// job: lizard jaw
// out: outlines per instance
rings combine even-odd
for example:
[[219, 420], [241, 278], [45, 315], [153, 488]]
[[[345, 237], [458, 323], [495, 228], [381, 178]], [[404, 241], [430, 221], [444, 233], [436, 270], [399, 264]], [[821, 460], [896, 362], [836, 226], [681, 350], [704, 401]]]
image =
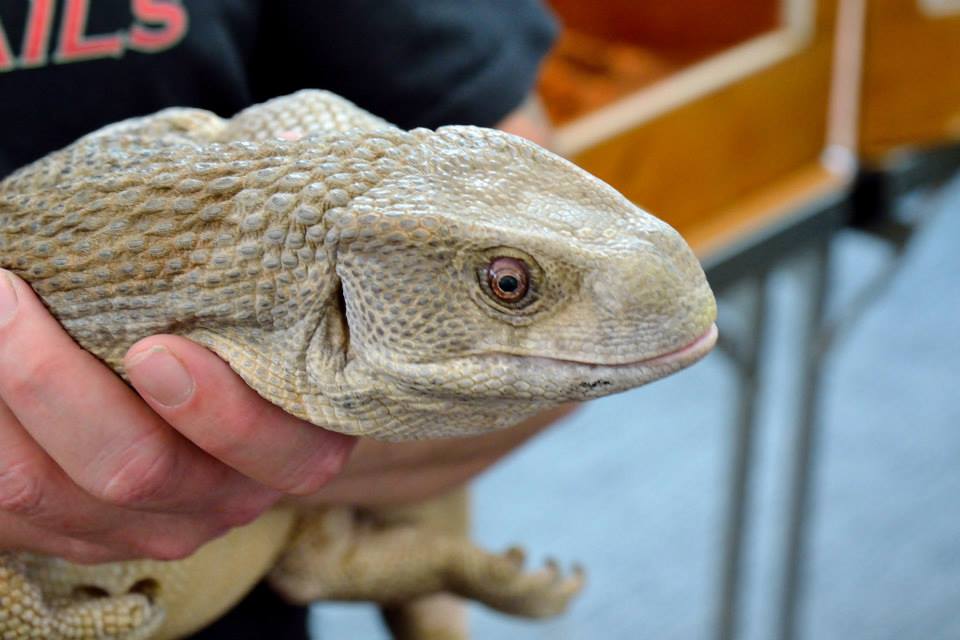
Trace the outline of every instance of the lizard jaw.
[[715, 323], [711, 323], [710, 327], [698, 337], [681, 347], [652, 357], [632, 362], [609, 364], [544, 357], [526, 358], [528, 364], [552, 376], [566, 391], [561, 391], [554, 399], [582, 401], [617, 393], [652, 382], [690, 366], [706, 356], [715, 345], [718, 338], [718, 330]]
[[[541, 410], [567, 401], [583, 401], [626, 391], [664, 377], [693, 364], [708, 353], [717, 340], [717, 328], [712, 324], [704, 333], [683, 347], [633, 363], [609, 364], [586, 363], [560, 359], [491, 353], [478, 357], [461, 358], [454, 367], [449, 360], [438, 363], [405, 363], [386, 358], [372, 365], [355, 360], [353, 364], [376, 370], [380, 383], [373, 403], [393, 422], [377, 433], [370, 433], [362, 420], [347, 421], [332, 430], [390, 441], [473, 435], [511, 426]], [[341, 414], [362, 414], [370, 406], [352, 393], [342, 404]], [[325, 417], [318, 417], [314, 422], [330, 426]], [[460, 375], [450, 377], [451, 370], [457, 370]]]
[[664, 362], [672, 360], [686, 360], [691, 359], [690, 364], [698, 360], [711, 351], [716, 344], [719, 336], [717, 325], [714, 322], [707, 331], [698, 338], [689, 344], [674, 351], [656, 357], [646, 362]]
[[708, 330], [689, 343], [677, 349], [649, 358], [633, 362], [613, 364], [591, 363], [544, 358], [545, 369], [557, 372], [564, 371], [565, 375], [557, 375], [558, 379], [568, 378], [566, 397], [567, 400], [587, 400], [625, 391], [654, 381], [691, 366], [709, 353], [715, 345], [718, 338], [718, 328], [712, 323]]
[[557, 360], [561, 362], [597, 367], [624, 368], [642, 366], [659, 366], [682, 362], [685, 367], [700, 359], [710, 352], [715, 345], [718, 338], [718, 328], [714, 322], [707, 331], [691, 342], [677, 349], [649, 358], [637, 361], [618, 364], [610, 364], [583, 362], [568, 360]]
[[493, 353], [460, 359], [460, 376], [449, 378], [450, 362], [422, 364], [402, 363], [383, 361], [378, 368], [403, 387], [419, 389], [421, 393], [437, 398], [462, 398], [467, 393], [478, 402], [485, 403], [491, 400], [554, 404], [561, 402], [586, 400], [624, 391], [653, 381], [690, 366], [707, 354], [715, 344], [718, 334], [714, 323], [696, 339], [677, 349], [649, 358], [629, 363], [603, 364], [537, 356], [522, 356], [500, 353]]

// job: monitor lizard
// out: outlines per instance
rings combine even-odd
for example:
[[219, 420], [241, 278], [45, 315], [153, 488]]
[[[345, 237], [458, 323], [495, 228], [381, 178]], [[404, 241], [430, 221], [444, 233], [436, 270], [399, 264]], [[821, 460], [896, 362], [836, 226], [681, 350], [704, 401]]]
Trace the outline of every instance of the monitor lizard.
[[[216, 351], [258, 394], [292, 414], [337, 432], [391, 441], [459, 436], [507, 427], [545, 408], [627, 390], [689, 366], [711, 349], [716, 337], [714, 299], [697, 259], [677, 232], [573, 164], [525, 140], [497, 131], [463, 125], [404, 131], [328, 92], [304, 91], [249, 108], [228, 121], [203, 110], [176, 108], [110, 125], [22, 169], [0, 182], [0, 265], [27, 280], [75, 341], [123, 376], [122, 357], [133, 342], [156, 333], [175, 333]], [[344, 507], [305, 512], [281, 506], [179, 561], [130, 561], [87, 566], [24, 552], [0, 552], [0, 638], [123, 640], [181, 638], [219, 616], [265, 575], [291, 600], [368, 599], [386, 606], [396, 638], [454, 637], [430, 631], [430, 607], [406, 616], [437, 593], [451, 592], [518, 615], [541, 616], [560, 612], [584, 582], [581, 571], [525, 570], [521, 551], [492, 554], [472, 545], [466, 534], [465, 496], [461, 491], [421, 506], [365, 515]]]

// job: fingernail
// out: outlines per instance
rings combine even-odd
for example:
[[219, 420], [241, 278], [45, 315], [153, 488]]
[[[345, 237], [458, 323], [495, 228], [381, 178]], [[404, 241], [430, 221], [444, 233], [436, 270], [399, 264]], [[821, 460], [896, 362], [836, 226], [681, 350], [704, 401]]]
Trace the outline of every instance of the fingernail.
[[130, 356], [127, 361], [126, 370], [131, 379], [140, 391], [144, 392], [157, 402], [168, 407], [174, 407], [183, 403], [192, 395], [195, 385], [193, 378], [182, 364], [165, 346], [157, 345]]
[[18, 299], [11, 274], [8, 271], [0, 269], [0, 326], [6, 324], [15, 314], [18, 304]]

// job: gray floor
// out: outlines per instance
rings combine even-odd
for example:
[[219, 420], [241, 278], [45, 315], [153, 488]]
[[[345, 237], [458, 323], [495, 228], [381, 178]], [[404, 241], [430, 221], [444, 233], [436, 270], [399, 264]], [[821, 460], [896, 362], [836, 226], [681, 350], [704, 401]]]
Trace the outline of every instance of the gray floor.
[[[807, 596], [803, 610], [803, 640], [922, 638], [926, 640], [960, 640], [960, 208], [960, 178], [923, 205], [934, 214], [914, 242], [905, 263], [888, 288], [830, 354], [827, 371], [822, 440]], [[581, 561], [590, 569], [588, 588], [569, 614], [555, 621], [528, 624], [477, 608], [473, 615], [476, 637], [483, 639], [708, 639], [712, 621], [732, 405], [731, 366], [717, 353], [694, 368], [649, 387], [596, 402], [510, 458], [476, 483], [477, 538], [494, 549], [522, 541], [536, 561], [548, 554], [565, 561]], [[782, 522], [782, 482], [791, 412], [792, 360], [803, 346], [792, 343], [796, 284], [789, 264], [774, 277], [773, 346], [767, 354], [759, 469], [754, 498], [743, 631], [746, 638], [765, 640], [773, 637], [769, 612], [775, 599], [777, 546]], [[884, 245], [846, 233], [835, 246], [835, 291], [841, 303], [891, 258]], [[369, 607], [324, 605], [316, 609], [315, 622], [325, 639], [378, 639], [386, 637]]]

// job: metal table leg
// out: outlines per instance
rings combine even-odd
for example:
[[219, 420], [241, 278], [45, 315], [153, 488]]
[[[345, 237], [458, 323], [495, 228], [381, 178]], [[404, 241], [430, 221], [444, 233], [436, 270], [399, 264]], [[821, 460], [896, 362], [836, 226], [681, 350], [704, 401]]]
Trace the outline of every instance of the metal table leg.
[[818, 402], [820, 363], [826, 339], [823, 315], [828, 283], [827, 275], [829, 248], [835, 233], [848, 219], [849, 193], [838, 191], [799, 210], [707, 260], [704, 266], [716, 292], [742, 291], [746, 297], [742, 304], [746, 317], [739, 333], [722, 323], [720, 347], [731, 359], [737, 371], [739, 381], [736, 430], [730, 454], [730, 470], [719, 573], [716, 609], [712, 634], [716, 640], [734, 640], [739, 636], [738, 619], [745, 590], [742, 577], [749, 518], [749, 495], [755, 464], [757, 403], [762, 375], [760, 358], [765, 345], [768, 272], [789, 257], [808, 252], [813, 261], [804, 283], [805, 298], [808, 304], [802, 339], [812, 347], [799, 359], [801, 408], [797, 418], [792, 463], [788, 480], [788, 508], [782, 590], [773, 617], [777, 624], [778, 640], [790, 640], [781, 630], [794, 625], [795, 603], [800, 587], [800, 569], [803, 559], [805, 515], [809, 508], [810, 467], [815, 442], [813, 428]]
[[736, 636], [741, 591], [741, 573], [751, 475], [753, 463], [754, 436], [760, 368], [760, 357], [765, 339], [768, 273], [764, 270], [745, 283], [746, 324], [742, 336], [722, 339], [721, 345], [737, 367], [739, 380], [736, 430], [730, 454], [730, 479], [726, 510], [726, 519], [723, 541], [723, 554], [719, 577], [716, 631], [716, 640], [733, 640]]
[[784, 536], [782, 578], [779, 601], [776, 639], [793, 640], [797, 633], [798, 610], [802, 593], [810, 518], [812, 511], [812, 494], [819, 430], [822, 363], [828, 341], [825, 320], [825, 310], [829, 283], [830, 237], [824, 237], [811, 250], [804, 274], [807, 303], [801, 344], [806, 345], [800, 364], [799, 401], [798, 419], [795, 429], [789, 473]]

